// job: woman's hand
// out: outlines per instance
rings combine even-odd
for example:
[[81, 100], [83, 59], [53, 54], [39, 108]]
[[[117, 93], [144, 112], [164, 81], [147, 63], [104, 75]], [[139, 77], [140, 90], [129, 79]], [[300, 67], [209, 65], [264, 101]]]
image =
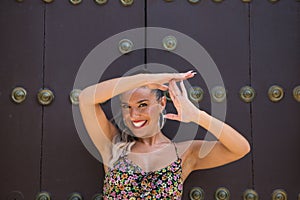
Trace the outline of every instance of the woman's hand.
[[192, 70], [189, 71], [184, 73], [170, 73], [154, 74], [150, 74], [151, 77], [148, 84], [146, 86], [150, 88], [151, 89], [159, 89], [163, 91], [166, 91], [170, 88], [166, 85], [163, 84], [168, 83], [172, 80], [176, 81], [176, 82], [188, 79], [194, 77], [194, 75], [197, 73]]
[[169, 93], [175, 107], [177, 111], [177, 114], [169, 113], [165, 115], [165, 118], [184, 122], [193, 122], [197, 121], [199, 113], [199, 109], [188, 99], [188, 97], [186, 89], [182, 80], [180, 82], [180, 90], [178, 87], [175, 80], [171, 80], [169, 84]]

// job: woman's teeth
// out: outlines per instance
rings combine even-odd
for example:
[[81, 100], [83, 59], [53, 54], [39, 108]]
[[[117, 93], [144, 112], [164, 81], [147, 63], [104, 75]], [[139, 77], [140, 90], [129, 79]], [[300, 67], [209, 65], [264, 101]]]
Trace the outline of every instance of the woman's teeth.
[[143, 126], [147, 121], [146, 120], [142, 120], [144, 121], [132, 122], [132, 124], [137, 128], [139, 128]]

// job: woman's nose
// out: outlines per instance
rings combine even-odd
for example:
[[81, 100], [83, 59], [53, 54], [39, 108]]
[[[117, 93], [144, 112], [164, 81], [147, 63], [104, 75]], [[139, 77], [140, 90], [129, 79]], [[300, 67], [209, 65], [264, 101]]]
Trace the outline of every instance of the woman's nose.
[[130, 117], [134, 118], [135, 117], [140, 115], [140, 113], [139, 109], [135, 108], [131, 108], [130, 111]]

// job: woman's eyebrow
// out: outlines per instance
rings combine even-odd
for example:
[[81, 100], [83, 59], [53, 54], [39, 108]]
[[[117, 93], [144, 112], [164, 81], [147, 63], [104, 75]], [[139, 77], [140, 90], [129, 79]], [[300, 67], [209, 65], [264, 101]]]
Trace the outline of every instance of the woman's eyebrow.
[[[139, 100], [137, 103], [137, 104], [140, 103], [147, 101], [148, 102], [150, 100], [146, 99], [141, 99], [143, 100]], [[122, 105], [128, 105], [128, 103], [126, 102], [121, 102]]]
[[143, 103], [141, 102], [150, 101], [148, 99], [144, 99], [137, 102], [138, 103]]

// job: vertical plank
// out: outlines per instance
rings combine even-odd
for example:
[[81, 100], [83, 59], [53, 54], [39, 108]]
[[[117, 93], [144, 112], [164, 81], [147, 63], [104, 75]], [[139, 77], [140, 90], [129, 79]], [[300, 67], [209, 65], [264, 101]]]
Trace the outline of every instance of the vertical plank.
[[[37, 102], [36, 95], [42, 83], [43, 51], [43, 15], [44, 11], [40, 2], [28, 1], [21, 3], [14, 1], [0, 1], [0, 25], [1, 29], [0, 36], [0, 52], [1, 56], [0, 71], [0, 119], [1, 123], [0, 130], [1, 137], [0, 142], [0, 147], [1, 167], [0, 174], [1, 180], [0, 199], [34, 199], [36, 194], [39, 190], [40, 182], [40, 167], [42, 112], [42, 108]], [[19, 86], [25, 88], [27, 92], [27, 98], [22, 104], [17, 104], [12, 101], [10, 96], [13, 89]]]
[[[295, 86], [300, 84], [300, 62], [299, 58], [300, 50], [300, 41], [299, 12], [300, 6], [299, 2], [293, 1], [280, 1], [272, 5], [267, 1], [256, 1], [251, 4], [251, 28], [252, 70], [253, 74], [252, 82], [258, 93], [256, 101], [253, 104], [253, 125], [254, 159], [255, 187], [262, 199], [269, 199], [274, 189], [282, 189], [286, 190], [289, 199], [296, 199], [299, 192], [300, 184], [300, 162], [299, 155], [300, 149], [299, 145], [300, 113], [300, 104], [293, 99], [292, 91]], [[285, 94], [284, 98], [280, 102], [274, 103], [268, 100], [267, 91], [273, 85], [279, 85], [283, 87]]]
[[[215, 3], [212, 1], [202, 1], [197, 4], [191, 4], [186, 1], [180, 1], [168, 2], [157, 0], [147, 1], [147, 26], [169, 28], [185, 34], [194, 39], [206, 49], [218, 67], [224, 82], [228, 96], [227, 101], [227, 109], [226, 122], [235, 128], [251, 142], [251, 128], [250, 105], [241, 101], [239, 97], [239, 91], [241, 87], [250, 84], [249, 67], [249, 36], [248, 5], [238, 1], [225, 1], [221, 3]], [[184, 187], [184, 195], [183, 199], [189, 199], [189, 193], [192, 187], [200, 187], [204, 189], [206, 199], [213, 199], [215, 191], [220, 187], [227, 187], [231, 193], [231, 199], [240, 199], [244, 191], [248, 188], [252, 188], [252, 163], [251, 154], [249, 154], [241, 160], [218, 168], [198, 171], [193, 172], [186, 181]], [[198, 66], [193, 66], [184, 58], [180, 58], [169, 52], [157, 50], [147, 50], [147, 62], [153, 62], [165, 64], [179, 71], [186, 71], [192, 69], [196, 70]], [[190, 81], [191, 85], [203, 87], [205, 96], [199, 107], [211, 114], [211, 100], [209, 96], [209, 91], [213, 88], [207, 88], [199, 70], [198, 72], [199, 76]], [[173, 122], [169, 122], [170, 128], [165, 131], [168, 136], [173, 137], [172, 133], [178, 125]], [[197, 139], [203, 139], [206, 132], [201, 128], [197, 134]], [[178, 41], [178, 49], [184, 46]]]
[[[99, 44], [106, 39], [113, 35], [128, 29], [144, 26], [144, 3], [136, 0], [132, 6], [125, 7], [118, 1], [110, 1], [106, 4], [101, 6], [92, 1], [84, 1], [78, 5], [72, 5], [67, 1], [57, 1], [46, 6], [46, 53], [45, 76], [45, 86], [53, 90], [55, 94], [55, 101], [45, 109], [44, 120], [44, 144], [43, 159], [42, 188], [52, 192], [53, 199], [66, 199], [72, 192], [80, 192], [85, 199], [92, 199], [93, 194], [102, 192], [103, 178], [103, 171], [101, 163], [88, 152], [81, 141], [75, 128], [72, 113], [72, 106], [69, 100], [69, 94], [73, 87], [76, 75], [82, 63], [87, 55]], [[144, 51], [123, 56], [111, 64], [102, 77], [99, 77], [98, 81], [120, 75], [130, 67], [144, 63]], [[118, 48], [118, 42], [110, 44]], [[102, 63], [99, 63], [99, 70], [103, 68]], [[108, 106], [104, 108], [108, 110]]]

